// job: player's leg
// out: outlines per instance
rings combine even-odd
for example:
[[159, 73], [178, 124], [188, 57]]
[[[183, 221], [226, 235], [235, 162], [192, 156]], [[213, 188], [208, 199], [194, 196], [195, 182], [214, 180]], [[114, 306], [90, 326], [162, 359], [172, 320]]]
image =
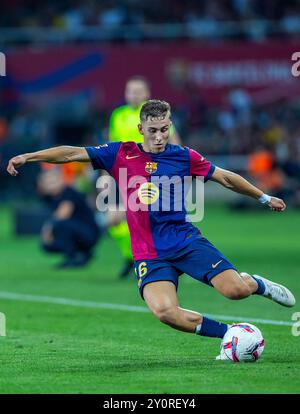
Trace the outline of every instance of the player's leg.
[[240, 275], [236, 270], [230, 269], [222, 272], [212, 278], [210, 282], [214, 288], [227, 298], [234, 299], [242, 299], [254, 294], [262, 295], [284, 306], [291, 307], [295, 305], [295, 299], [293, 295], [286, 287], [282, 286], [260, 276], [256, 275], [251, 276], [243, 271]]
[[177, 258], [175, 263], [176, 267], [194, 278], [207, 284], [211, 285], [223, 295], [231, 299], [242, 299], [254, 294], [262, 295], [273, 300], [278, 303], [284, 306], [294, 306], [295, 302], [294, 296], [288, 289], [281, 285], [276, 284], [258, 275], [251, 275], [244, 273], [240, 274], [234, 266], [229, 262], [227, 258], [206, 239], [203, 237], [197, 239], [189, 246], [189, 250], [182, 259]]
[[251, 275], [245, 272], [240, 273], [242, 279], [245, 283], [249, 285], [253, 285], [253, 280], [257, 284], [257, 288], [254, 292], [254, 294], [261, 295], [278, 303], [282, 305], [287, 307], [291, 307], [295, 305], [296, 301], [294, 295], [285, 286], [275, 283], [270, 280], [263, 277], [255, 274]]
[[144, 287], [143, 292], [144, 299], [149, 308], [156, 318], [162, 322], [176, 329], [187, 332], [195, 332], [196, 326], [202, 323], [203, 316], [199, 313], [179, 308], [179, 306], [175, 284], [169, 281], [159, 281], [157, 282], [149, 283]]
[[204, 283], [212, 286], [223, 295], [228, 298], [237, 300], [245, 298], [249, 296], [257, 290], [257, 283], [254, 281], [246, 283], [244, 279], [240, 277], [239, 273], [223, 254], [214, 247], [208, 240], [203, 237], [199, 237], [188, 246], [184, 251], [182, 257], [177, 257], [174, 261], [174, 265], [183, 272]]
[[211, 285], [224, 296], [230, 299], [237, 300], [245, 298], [257, 292], [258, 286], [257, 282], [253, 278], [243, 279], [240, 275], [236, 270], [232, 269], [227, 269], [212, 277], [210, 281]]
[[217, 337], [222, 338], [228, 329], [228, 325], [213, 320], [205, 317], [197, 312], [181, 308], [179, 305], [176, 290], [176, 285], [172, 282], [167, 280], [165, 281], [158, 281], [146, 284], [143, 289], [143, 295], [144, 299], [152, 313], [163, 323], [168, 325], [173, 328], [181, 331], [198, 334], [202, 336]]

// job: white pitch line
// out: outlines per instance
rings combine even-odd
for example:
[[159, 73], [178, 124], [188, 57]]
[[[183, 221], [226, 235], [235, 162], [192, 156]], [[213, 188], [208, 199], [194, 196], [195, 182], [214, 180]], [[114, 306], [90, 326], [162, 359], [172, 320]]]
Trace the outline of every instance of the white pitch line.
[[21, 294], [10, 292], [0, 291], [0, 298], [10, 300], [22, 301], [33, 302], [54, 304], [72, 306], [79, 307], [83, 307], [96, 309], [97, 308], [104, 309], [119, 310], [137, 312], [148, 312], [148, 309], [144, 307], [135, 306], [118, 304], [106, 303], [73, 299], [57, 297], [42, 296], [36, 295], [25, 294]]
[[[107, 303], [91, 301], [88, 301], [73, 299], [57, 297], [15, 293], [11, 292], [0, 291], [0, 299], [20, 301], [44, 303], [88, 308], [97, 309], [103, 309], [127, 311], [133, 312], [148, 313], [149, 309], [145, 307], [111, 303]], [[205, 316], [216, 319], [228, 321], [239, 322], [243, 321], [272, 325], [278, 325], [293, 326], [292, 322], [264, 319], [242, 316], [221, 315], [215, 314], [205, 314]]]

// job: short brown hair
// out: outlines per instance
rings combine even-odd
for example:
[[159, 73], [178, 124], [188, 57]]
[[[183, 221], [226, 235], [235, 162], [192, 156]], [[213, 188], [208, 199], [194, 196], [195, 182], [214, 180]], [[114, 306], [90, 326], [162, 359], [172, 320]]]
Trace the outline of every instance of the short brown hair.
[[168, 113], [171, 114], [171, 108], [169, 103], [165, 101], [157, 100], [152, 99], [154, 100], [149, 100], [144, 103], [141, 109], [140, 114], [140, 120], [143, 121], [147, 121], [148, 118], [159, 118], [164, 119], [167, 115]]

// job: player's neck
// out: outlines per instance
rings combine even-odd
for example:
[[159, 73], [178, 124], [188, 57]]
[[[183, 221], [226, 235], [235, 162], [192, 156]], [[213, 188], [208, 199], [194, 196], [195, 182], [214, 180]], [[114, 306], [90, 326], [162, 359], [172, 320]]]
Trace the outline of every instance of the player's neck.
[[166, 150], [166, 146], [167, 145], [156, 148], [151, 147], [144, 142], [142, 143], [141, 144], [142, 149], [144, 152], [158, 154]]

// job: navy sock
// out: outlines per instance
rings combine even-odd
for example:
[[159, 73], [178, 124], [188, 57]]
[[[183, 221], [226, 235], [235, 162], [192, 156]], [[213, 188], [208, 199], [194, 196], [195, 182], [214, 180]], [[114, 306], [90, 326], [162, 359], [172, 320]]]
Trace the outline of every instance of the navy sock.
[[261, 279], [257, 278], [256, 277], [252, 275], [252, 278], [257, 282], [258, 286], [257, 290], [258, 291], [254, 292], [254, 294], [263, 295], [265, 291], [266, 287], [264, 283]]
[[198, 325], [196, 328], [196, 334], [203, 336], [221, 338], [223, 338], [228, 329], [228, 325], [223, 323], [218, 322], [214, 320], [210, 319], [206, 317], [203, 317], [203, 319], [202, 324]]

